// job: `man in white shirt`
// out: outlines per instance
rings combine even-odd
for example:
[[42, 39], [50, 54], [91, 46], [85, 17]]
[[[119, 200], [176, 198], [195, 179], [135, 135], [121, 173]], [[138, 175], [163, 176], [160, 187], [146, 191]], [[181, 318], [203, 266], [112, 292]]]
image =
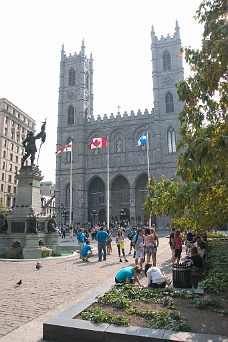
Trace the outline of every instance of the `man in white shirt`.
[[155, 288], [163, 288], [167, 285], [171, 285], [171, 281], [166, 279], [166, 278], [158, 267], [153, 266], [150, 264], [146, 264], [145, 267], [145, 274], [147, 277], [147, 282], [148, 286]]

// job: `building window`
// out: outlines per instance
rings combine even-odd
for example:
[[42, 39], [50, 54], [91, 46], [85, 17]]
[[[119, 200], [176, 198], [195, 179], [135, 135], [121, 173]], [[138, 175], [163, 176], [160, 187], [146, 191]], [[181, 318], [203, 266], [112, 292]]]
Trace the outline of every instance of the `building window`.
[[3, 154], [3, 158], [6, 159], [6, 151], [4, 149]]
[[10, 136], [13, 141], [14, 138], [14, 132], [12, 130]]
[[5, 161], [3, 161], [2, 164], [2, 169], [5, 169]]
[[15, 145], [11, 143], [10, 146], [10, 148], [13, 152], [14, 146]]
[[16, 149], [16, 153], [19, 153], [19, 146], [16, 146], [15, 151]]
[[2, 173], [2, 180], [3, 182], [5, 178], [5, 174], [3, 173]]
[[6, 149], [7, 145], [7, 140], [4, 140], [4, 146]]
[[7, 128], [5, 128], [5, 133], [4, 133], [6, 137], [7, 135]]
[[14, 177], [14, 184], [17, 184], [17, 179], [18, 178]]
[[11, 207], [11, 198], [9, 197], [7, 197], [7, 204], [6, 202], [7, 207]]
[[75, 85], [75, 72], [74, 68], [71, 68], [69, 72], [69, 86], [71, 86]]
[[171, 57], [169, 52], [167, 51], [166, 50], [163, 54], [163, 71], [170, 70], [171, 68]]
[[74, 123], [74, 107], [72, 106], [70, 106], [68, 110], [68, 125], [73, 125]]
[[173, 96], [171, 92], [168, 92], [165, 97], [166, 113], [173, 113], [174, 111], [174, 105]]
[[13, 155], [14, 154], [10, 153], [10, 161], [13, 161]]
[[20, 113], [18, 113], [18, 119], [20, 119]]
[[16, 189], [18, 188], [14, 187], [13, 189], [15, 189], [13, 191], [15, 195], [16, 193]]
[[26, 132], [25, 131], [25, 128], [23, 126], [22, 128], [22, 133]]
[[7, 190], [8, 193], [11, 193], [11, 187], [12, 186], [8, 185]]
[[9, 164], [8, 168], [9, 169], [7, 170], [12, 172], [12, 164]]
[[8, 181], [10, 184], [12, 180], [12, 176], [10, 174], [8, 177]]
[[20, 143], [20, 135], [18, 133], [16, 136], [16, 142], [19, 143]]
[[15, 172], [17, 175], [18, 171], [18, 166], [15, 166]]
[[11, 124], [12, 126], [13, 128], [14, 126], [14, 122], [13, 120]]
[[167, 137], [168, 141], [168, 151], [169, 153], [173, 153], [176, 152], [176, 136], [175, 131], [171, 126], [168, 131]]
[[18, 163], [18, 156], [15, 156], [15, 162]]
[[[4, 186], [5, 185], [1, 184], [1, 189], [2, 193], [4, 190]], [[2, 197], [1, 199], [1, 207], [2, 205]]]

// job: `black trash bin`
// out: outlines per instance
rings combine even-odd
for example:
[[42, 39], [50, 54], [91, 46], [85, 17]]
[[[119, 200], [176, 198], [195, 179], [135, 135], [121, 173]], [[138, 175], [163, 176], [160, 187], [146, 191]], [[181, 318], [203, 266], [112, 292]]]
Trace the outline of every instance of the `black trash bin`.
[[183, 264], [174, 264], [173, 267], [173, 287], [176, 288], [192, 288], [191, 275], [191, 268], [189, 265]]

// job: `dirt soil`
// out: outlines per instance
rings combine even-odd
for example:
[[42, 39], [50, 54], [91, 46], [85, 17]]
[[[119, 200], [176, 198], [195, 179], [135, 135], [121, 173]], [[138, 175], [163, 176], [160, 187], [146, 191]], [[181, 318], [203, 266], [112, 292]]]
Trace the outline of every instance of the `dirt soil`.
[[[196, 333], [211, 334], [223, 336], [228, 336], [228, 316], [223, 315], [218, 311], [224, 310], [228, 310], [228, 290], [219, 294], [205, 294], [200, 296], [200, 298], [205, 298], [207, 299], [223, 297], [222, 307], [218, 308], [206, 308], [200, 309], [195, 307], [191, 299], [175, 298], [174, 299], [177, 310], [187, 319], [190, 327], [190, 332]], [[94, 303], [91, 307], [99, 307], [103, 310], [113, 315], [117, 315], [118, 314], [123, 315], [128, 318], [131, 326], [145, 326], [149, 322], [141, 317], [134, 315], [129, 315], [124, 311], [107, 306], [104, 306], [98, 303]], [[165, 307], [161, 304], [157, 304], [145, 303], [138, 301], [132, 302], [134, 308], [139, 308], [145, 310], [151, 310], [158, 311], [167, 310], [167, 307]]]

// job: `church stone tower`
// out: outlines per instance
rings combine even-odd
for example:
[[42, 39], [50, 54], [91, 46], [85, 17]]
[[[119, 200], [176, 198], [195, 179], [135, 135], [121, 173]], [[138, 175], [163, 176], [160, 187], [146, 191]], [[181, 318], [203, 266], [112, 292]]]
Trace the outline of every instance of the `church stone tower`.
[[[64, 50], [64, 46], [62, 46], [61, 54], [60, 73], [59, 101], [58, 108], [58, 117], [57, 146], [60, 147], [68, 143], [73, 139], [74, 147], [77, 148], [77, 161], [73, 160], [77, 166], [77, 176], [73, 179], [77, 184], [78, 197], [77, 200], [81, 204], [80, 208], [83, 207], [85, 160], [84, 156], [86, 152], [85, 135], [87, 122], [89, 122], [93, 116], [93, 64], [92, 53], [88, 59], [85, 53], [84, 39], [78, 56], [75, 52], [73, 56], [71, 54], [67, 57]], [[69, 183], [69, 177], [71, 157], [70, 152], [63, 156], [57, 156], [56, 167], [56, 190], [57, 207], [63, 204], [68, 211], [64, 219], [69, 221], [69, 198], [70, 194]], [[85, 215], [80, 212], [80, 216]]]
[[[152, 26], [151, 34], [152, 66], [153, 94], [154, 94], [154, 121], [156, 134], [155, 141], [157, 142], [155, 155], [157, 174], [164, 174], [168, 177], [174, 176], [176, 168], [176, 164], [173, 163], [173, 155], [176, 151], [176, 143], [178, 139], [178, 131], [179, 125], [178, 114], [182, 111], [183, 104], [178, 101], [178, 96], [175, 87], [175, 82], [182, 80], [184, 77], [184, 71], [182, 63], [182, 57], [177, 56], [181, 48], [181, 43], [178, 23], [176, 20], [175, 32], [172, 38], [168, 34], [166, 38], [162, 36], [160, 40], [155, 35], [154, 27]], [[168, 167], [164, 170], [162, 166], [165, 162]], [[164, 153], [168, 146], [168, 154]], [[166, 139], [161, 139], [161, 137], [166, 137]]]
[[[66, 56], [63, 47], [61, 53], [59, 99], [57, 139], [57, 149], [73, 141], [72, 158], [72, 222], [93, 221], [107, 221], [107, 191], [109, 186], [110, 200], [109, 212], [111, 221], [128, 221], [132, 224], [146, 224], [148, 219], [142, 210], [142, 205], [146, 199], [148, 174], [147, 169], [147, 153], [145, 145], [136, 148], [136, 144], [140, 136], [148, 127], [149, 139], [149, 145], [150, 175], [159, 180], [162, 174], [168, 177], [175, 177], [177, 155], [176, 148], [179, 124], [178, 117], [183, 105], [178, 100], [174, 82], [181, 80], [184, 76], [182, 62], [182, 57], [178, 57], [181, 45], [178, 23], [176, 22], [175, 32], [173, 36], [157, 38], [153, 26], [151, 32], [152, 70], [154, 101], [154, 107], [149, 112], [147, 108], [143, 111], [118, 113], [115, 117], [112, 113], [109, 117], [107, 115], [94, 117], [93, 108], [93, 64], [92, 53], [88, 59], [85, 54], [84, 40], [82, 44], [79, 54]], [[69, 222], [70, 194], [70, 176], [71, 156], [70, 152], [58, 154], [56, 158], [56, 209], [63, 204], [66, 211], [64, 217], [56, 210], [59, 223]], [[87, 146], [91, 139], [108, 135], [110, 160], [109, 177], [109, 184], [107, 184], [107, 149], [96, 149], [88, 151]], [[154, 218], [154, 222], [159, 226], [165, 226], [166, 218]]]

